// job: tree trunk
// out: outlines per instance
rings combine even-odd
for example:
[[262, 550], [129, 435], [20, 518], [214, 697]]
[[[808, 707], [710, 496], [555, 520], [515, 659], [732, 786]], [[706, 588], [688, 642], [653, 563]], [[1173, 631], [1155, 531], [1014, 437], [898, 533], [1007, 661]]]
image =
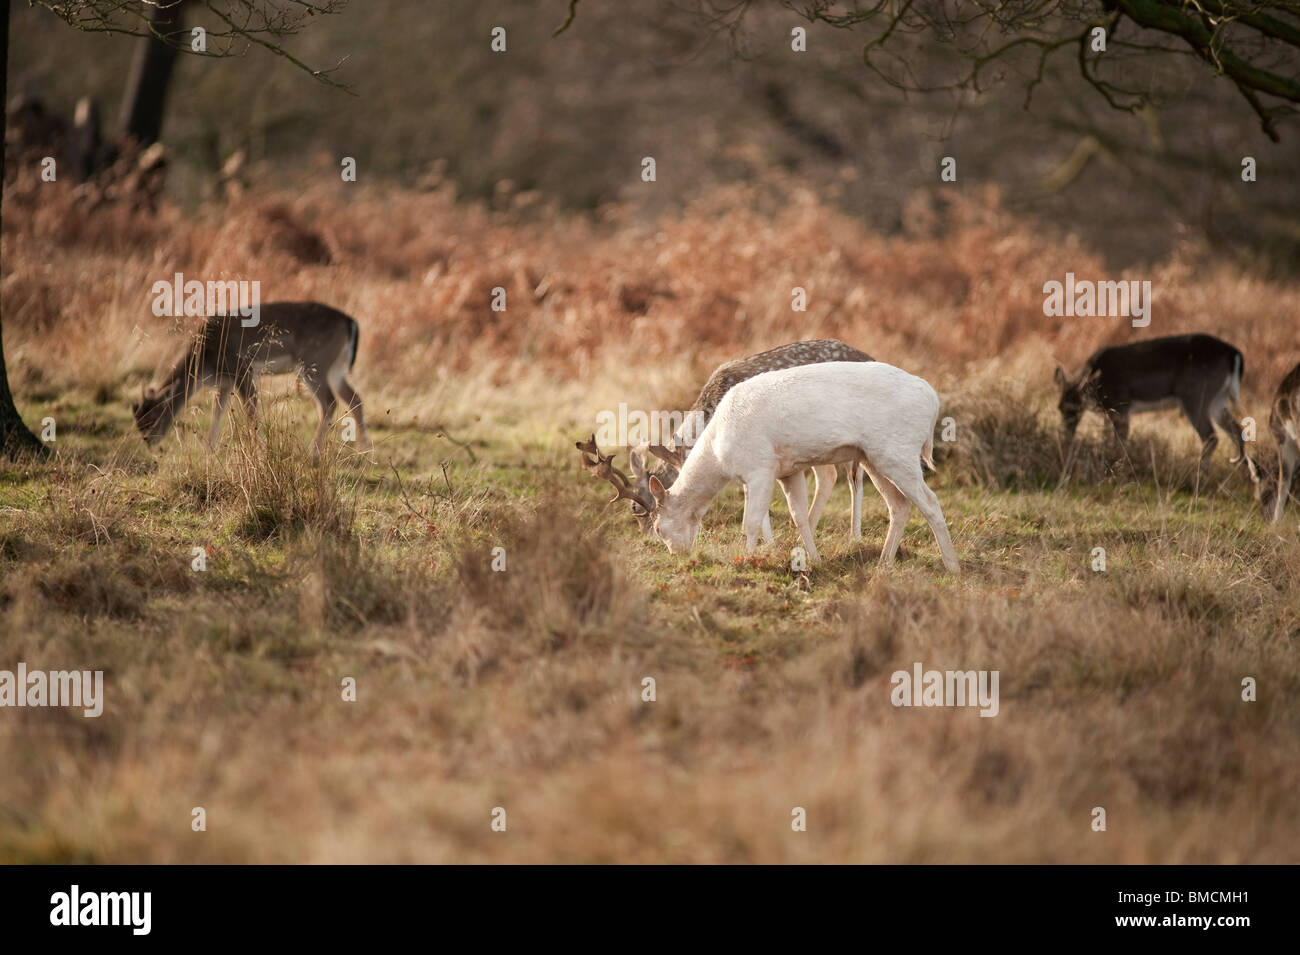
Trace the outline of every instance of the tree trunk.
[[[163, 42], [155, 37], [137, 39], [137, 47], [130, 70], [122, 106], [121, 127], [123, 133], [134, 138], [141, 146], [147, 146], [157, 141], [160, 135], [167, 91], [178, 51], [177, 45]], [[150, 14], [156, 34], [172, 38], [175, 43], [183, 42], [182, 18], [184, 1], [165, 8], [155, 6]]]
[[[0, 316], [0, 458], [14, 458], [25, 453], [44, 455], [49, 450], [24, 424], [14, 404], [8, 382], [3, 349], [3, 322]], [[0, 19], [0, 108], [7, 102], [7, 69], [10, 11], [7, 3]], [[4, 166], [3, 149], [0, 145], [0, 209], [2, 209]]]

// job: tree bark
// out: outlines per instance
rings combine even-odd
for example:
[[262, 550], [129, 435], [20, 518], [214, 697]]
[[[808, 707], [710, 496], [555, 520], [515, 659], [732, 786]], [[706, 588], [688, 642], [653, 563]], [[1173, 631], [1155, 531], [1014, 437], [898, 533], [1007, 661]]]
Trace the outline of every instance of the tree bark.
[[[163, 42], [155, 37], [137, 39], [137, 48], [132, 63], [122, 104], [121, 127], [123, 133], [134, 138], [141, 146], [147, 146], [157, 141], [160, 135], [167, 92], [178, 52], [177, 46]], [[182, 2], [165, 8], [155, 7], [151, 13], [153, 28], [157, 34], [174, 38], [175, 42], [181, 42], [183, 6]]]
[[[3, 349], [3, 329], [2, 310], [0, 310], [0, 458], [15, 458], [24, 454], [45, 455], [49, 450], [25, 425], [15, 406], [8, 382]], [[7, 102], [7, 68], [10, 12], [7, 3], [0, 19], [0, 108]], [[3, 146], [0, 146], [0, 223], [2, 223], [2, 209], [4, 170]]]

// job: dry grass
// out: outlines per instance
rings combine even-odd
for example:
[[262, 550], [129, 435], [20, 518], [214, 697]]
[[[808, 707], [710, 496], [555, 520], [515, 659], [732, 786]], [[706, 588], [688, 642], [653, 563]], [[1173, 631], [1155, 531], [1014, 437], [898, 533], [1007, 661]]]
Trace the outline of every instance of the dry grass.
[[[651, 223], [620, 207], [594, 220], [511, 216], [453, 202], [448, 188], [398, 195], [318, 189], [181, 216], [76, 215], [76, 197], [23, 182], [6, 191], [4, 329], [11, 376], [28, 419], [55, 416], [60, 435], [54, 462], [0, 470], [0, 666], [103, 668], [107, 701], [98, 721], [60, 710], [0, 709], [0, 860], [41, 862], [606, 861], [1297, 862], [1300, 750], [1296, 519], [1264, 528], [1223, 451], [1197, 484], [1195, 436], [1173, 417], [1138, 418], [1128, 457], [1115, 460], [1095, 422], [1065, 483], [1049, 384], [1053, 359], [1076, 361], [1118, 329], [1101, 321], [1044, 319], [1039, 289], [1045, 279], [1097, 269], [1084, 250], [1045, 243], [988, 201], [954, 209], [948, 228], [908, 239], [873, 236], [775, 177], [764, 188], [719, 193], [682, 214]], [[930, 534], [914, 520], [898, 564], [876, 568], [885, 508], [869, 497], [864, 543], [848, 546], [846, 497], [837, 490], [821, 532], [827, 561], [808, 575], [792, 574], [781, 555], [794, 538], [782, 519], [778, 549], [741, 562], [737, 492], [716, 503], [695, 558], [681, 561], [645, 539], [578, 467], [571, 443], [602, 407], [682, 406], [716, 360], [807, 335], [835, 335], [934, 380], [958, 429], [934, 479], [967, 573], [944, 576]], [[132, 435], [126, 403], [180, 341], [149, 314], [149, 285], [176, 272], [261, 279], [265, 299], [317, 297], [355, 314], [363, 327], [357, 375], [378, 449], [369, 459], [332, 442], [319, 464], [306, 451], [315, 409], [290, 386], [267, 386], [265, 447], [233, 416], [217, 455], [201, 449], [209, 403], [202, 400], [156, 453]], [[1224, 270], [1188, 249], [1152, 277], [1157, 292], [1153, 334], [1196, 328], [1223, 334], [1246, 352], [1248, 412], [1297, 357], [1276, 344], [1300, 307], [1300, 291]], [[1001, 715], [891, 707], [889, 673], [912, 665], [1001, 671]], [[810, 290], [809, 314], [790, 312], [791, 286]], [[791, 807], [808, 809], [809, 832], [790, 832]], [[1259, 702], [1240, 702], [1244, 676], [1259, 680]], [[495, 285], [508, 289], [507, 313], [487, 308]], [[507, 833], [489, 830], [492, 807], [507, 807]], [[208, 832], [190, 831], [191, 807], [207, 809]], [[1110, 814], [1106, 834], [1088, 826], [1096, 805]], [[192, 547], [207, 548], [208, 570], [190, 570]], [[1106, 573], [1089, 570], [1094, 547], [1107, 549]], [[357, 702], [340, 699], [343, 678], [357, 679]], [[641, 701], [643, 678], [657, 680], [657, 702]], [[491, 570], [495, 547], [505, 548], [507, 570]]]

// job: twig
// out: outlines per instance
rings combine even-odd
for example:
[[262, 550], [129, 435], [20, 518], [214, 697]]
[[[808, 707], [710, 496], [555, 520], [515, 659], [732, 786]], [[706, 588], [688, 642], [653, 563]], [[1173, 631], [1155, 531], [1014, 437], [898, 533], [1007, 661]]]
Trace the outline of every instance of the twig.
[[576, 13], [576, 6], [580, 0], [569, 0], [568, 13], [567, 17], [561, 26], [554, 31], [552, 35], [554, 37], [558, 36], [569, 28], [574, 20]]
[[437, 428], [437, 436], [442, 437], [461, 448], [467, 453], [472, 463], [477, 463], [477, 459], [472, 450], [470, 443], [458, 441], [449, 435], [443, 427], [439, 425]]
[[414, 507], [406, 492], [400, 475], [395, 466], [390, 461], [390, 467], [394, 472], [399, 487], [399, 491], [407, 508], [415, 516], [425, 520], [425, 515]]
[[426, 427], [413, 423], [408, 425], [396, 425], [389, 428], [390, 431], [414, 431], [418, 433], [431, 434], [437, 437], [444, 438], [465, 451], [469, 456], [472, 463], [477, 463], [477, 458], [472, 450], [471, 442], [461, 442], [449, 435], [444, 427], [440, 424]]

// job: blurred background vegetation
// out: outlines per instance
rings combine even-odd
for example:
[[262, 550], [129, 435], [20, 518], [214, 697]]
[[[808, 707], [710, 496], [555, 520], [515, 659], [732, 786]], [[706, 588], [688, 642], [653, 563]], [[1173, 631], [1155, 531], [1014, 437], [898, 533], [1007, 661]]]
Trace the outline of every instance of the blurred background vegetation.
[[[571, 210], [595, 210], [608, 201], [633, 200], [644, 216], [667, 212], [716, 185], [758, 178], [777, 166], [880, 233], [929, 233], [945, 228], [944, 195], [996, 185], [1004, 208], [1032, 219], [1056, 239], [1075, 235], [1114, 269], [1162, 259], [1184, 241], [1276, 274], [1300, 266], [1300, 128], [1283, 124], [1281, 144], [1271, 143], [1232, 84], [1189, 58], [1159, 63], [1135, 56], [1130, 67], [1158, 92], [1156, 104], [1133, 115], [1112, 109], [1080, 78], [1073, 52], [1052, 62], [1026, 107], [1026, 86], [1037, 63], [1033, 57], [994, 64], [998, 80], [987, 93], [903, 94], [863, 68], [861, 32], [809, 23], [776, 2], [754, 4], [737, 29], [722, 29], [690, 6], [664, 0], [583, 5], [569, 30], [553, 38], [568, 9], [560, 0], [429, 3], [369, 0], [351, 3], [337, 16], [314, 18], [289, 46], [315, 68], [343, 63], [334, 75], [352, 94], [320, 83], [261, 49], [234, 60], [179, 57], [161, 135], [172, 156], [168, 186], [172, 198], [189, 208], [207, 196], [213, 175], [233, 152], [243, 149], [262, 182], [291, 187], [354, 156], [361, 180], [413, 187], [445, 174], [464, 196], [494, 201], [534, 192]], [[38, 94], [52, 111], [70, 119], [78, 97], [93, 96], [110, 131], [116, 125], [135, 38], [79, 34], [45, 10], [14, 0], [9, 94]], [[909, 67], [942, 71], [945, 52], [920, 35], [911, 40]], [[958, 182], [941, 185], [937, 171], [944, 155], [957, 158]], [[1245, 155], [1259, 160], [1259, 182], [1243, 183], [1239, 173]], [[495, 25], [507, 28], [508, 52], [492, 52], [489, 35]], [[807, 53], [793, 52], [789, 38], [795, 25], [808, 28]], [[657, 158], [658, 182], [640, 182], [640, 159]]]

